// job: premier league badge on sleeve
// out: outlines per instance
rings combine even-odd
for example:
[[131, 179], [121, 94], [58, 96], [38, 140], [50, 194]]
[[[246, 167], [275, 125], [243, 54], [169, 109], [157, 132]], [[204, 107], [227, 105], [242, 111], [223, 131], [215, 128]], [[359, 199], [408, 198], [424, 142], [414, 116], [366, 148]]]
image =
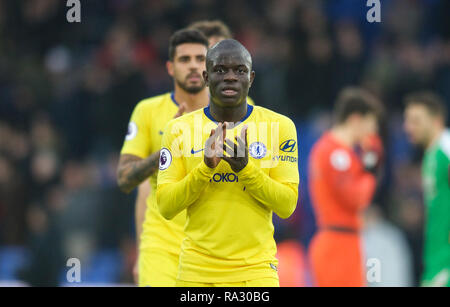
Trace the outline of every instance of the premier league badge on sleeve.
[[134, 122], [130, 122], [128, 126], [127, 134], [125, 139], [128, 141], [134, 139], [136, 137], [138, 130], [137, 126]]
[[163, 148], [160, 152], [160, 159], [159, 168], [160, 170], [164, 170], [168, 168], [170, 165], [172, 161], [172, 157], [170, 152], [167, 148]]
[[261, 142], [253, 142], [249, 147], [249, 152], [250, 156], [256, 159], [261, 159], [266, 156], [267, 150], [267, 149], [265, 145]]

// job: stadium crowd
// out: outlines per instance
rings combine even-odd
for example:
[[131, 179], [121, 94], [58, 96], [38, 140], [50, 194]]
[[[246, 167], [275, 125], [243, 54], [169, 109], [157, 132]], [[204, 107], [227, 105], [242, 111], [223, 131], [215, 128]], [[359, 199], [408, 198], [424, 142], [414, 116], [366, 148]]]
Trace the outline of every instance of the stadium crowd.
[[[67, 23], [65, 1], [54, 0], [6, 1], [0, 3], [0, 281], [19, 281], [32, 285], [64, 285], [67, 258], [78, 257], [85, 266], [83, 280], [87, 282], [132, 283], [132, 269], [135, 256], [133, 217], [134, 195], [125, 195], [117, 189], [115, 175], [119, 153], [131, 112], [138, 100], [171, 90], [172, 84], [166, 69], [168, 39], [173, 32], [197, 20], [220, 19], [230, 26], [236, 38], [246, 46], [252, 55], [257, 78], [249, 93], [255, 103], [289, 116], [297, 123], [301, 181], [299, 205], [295, 214], [287, 221], [275, 220], [277, 242], [295, 242], [305, 250], [315, 229], [314, 220], [306, 185], [306, 173], [309, 150], [316, 139], [330, 124], [330, 111], [338, 91], [348, 85], [360, 85], [377, 94], [389, 110], [383, 130], [386, 150], [386, 163], [383, 179], [374, 204], [367, 214], [367, 255], [389, 259], [399, 273], [391, 278], [397, 285], [417, 285], [421, 270], [423, 211], [420, 170], [421, 153], [408, 144], [402, 130], [402, 99], [409, 91], [421, 88], [436, 90], [450, 106], [450, 2], [445, 0], [382, 0], [382, 23], [367, 23], [365, 1], [340, 0], [326, 1], [286, 0], [214, 1], [210, 0], [136, 1], [130, 0], [82, 1], [81, 23]], [[301, 284], [308, 284], [307, 270]], [[391, 242], [377, 239], [384, 234]], [[380, 250], [393, 253], [380, 256]]]

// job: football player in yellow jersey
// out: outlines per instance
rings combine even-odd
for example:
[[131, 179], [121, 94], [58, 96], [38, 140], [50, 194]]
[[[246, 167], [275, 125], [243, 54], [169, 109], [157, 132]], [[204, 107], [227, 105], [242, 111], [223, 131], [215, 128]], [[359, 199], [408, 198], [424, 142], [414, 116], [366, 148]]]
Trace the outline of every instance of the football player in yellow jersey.
[[273, 236], [272, 211], [282, 218], [288, 218], [294, 211], [297, 203], [299, 178], [297, 156], [297, 138], [295, 125], [289, 118], [264, 108], [247, 104], [246, 99], [255, 74], [251, 69], [252, 63], [250, 53], [238, 42], [230, 39], [221, 41], [207, 51], [206, 70], [203, 75], [210, 92], [210, 106], [170, 121], [164, 130], [158, 175], [157, 204], [162, 216], [168, 219], [176, 218], [180, 212], [186, 212], [187, 218], [184, 228], [186, 236], [182, 243], [176, 286], [279, 286], [277, 270], [276, 245]]
[[[156, 206], [156, 180], [159, 157], [159, 152], [163, 130], [168, 121], [184, 112], [189, 112], [206, 106], [209, 101], [208, 92], [201, 74], [205, 68], [205, 60], [208, 43], [207, 39], [200, 32], [191, 29], [178, 31], [170, 38], [169, 57], [167, 64], [168, 73], [174, 78], [174, 92], [143, 100], [134, 109], [121, 153], [117, 175], [119, 187], [125, 192], [129, 192], [147, 179], [150, 184], [143, 188], [147, 193], [139, 191], [136, 209], [137, 242], [139, 247], [138, 268], [138, 285], [143, 286], [174, 286], [178, 263], [178, 258], [181, 241], [184, 236], [182, 229], [185, 221], [185, 215], [181, 214], [172, 221], [168, 221], [161, 217]], [[146, 206], [143, 200], [143, 195], [147, 197]], [[176, 101], [184, 102], [180, 107]]]
[[[178, 261], [177, 257], [165, 257], [161, 260], [167, 264], [158, 266], [161, 270], [152, 270], [145, 259], [152, 256], [157, 250], [164, 250], [163, 253], [168, 252], [173, 256], [174, 251], [179, 250], [183, 236], [181, 226], [184, 222], [182, 213], [176, 222], [166, 222], [155, 209], [156, 172], [153, 172], [149, 180], [144, 180], [139, 186], [136, 200], [135, 211], [136, 239], [138, 250], [143, 250], [142, 261], [137, 261], [133, 273], [137, 284], [144, 285], [149, 284], [148, 280], [159, 280], [163, 282], [151, 282], [150, 285], [174, 285]], [[138, 121], [140, 129], [155, 134], [153, 138], [142, 138], [144, 134], [140, 134], [141, 138], [137, 138], [133, 141], [127, 141], [121, 153], [135, 155], [137, 153], [130, 147], [146, 148], [144, 156], [149, 153], [148, 148], [152, 147], [149, 151], [159, 157], [159, 144], [165, 124], [174, 117], [180, 116], [185, 110], [185, 101], [188, 106], [194, 106], [186, 111], [192, 110], [196, 107], [205, 107], [209, 101], [205, 96], [206, 89], [201, 90], [198, 94], [186, 92], [184, 88], [189, 85], [183, 85], [187, 71], [180, 70], [190, 64], [176, 59], [167, 63], [169, 72], [176, 80], [174, 93], [159, 96], [144, 100], [136, 106], [131, 120], [129, 130], [133, 130]], [[192, 24], [188, 28], [200, 31], [208, 39], [209, 47], [223, 39], [231, 38], [231, 33], [227, 26], [220, 21], [200, 21]], [[149, 244], [159, 238], [169, 236], [171, 244], [161, 245]], [[158, 226], [163, 226], [170, 229], [165, 232]], [[248, 96], [248, 103], [254, 105], [253, 101]], [[153, 263], [157, 263], [158, 257], [153, 257]], [[183, 52], [187, 51], [186, 46], [181, 46]], [[165, 278], [156, 277], [160, 272]], [[198, 100], [202, 102], [200, 104], [194, 103]], [[137, 154], [142, 154], [139, 148]], [[171, 48], [178, 49], [175, 45]], [[177, 59], [181, 59], [180, 53]], [[173, 246], [179, 246], [176, 250]], [[181, 102], [179, 107], [177, 101]], [[168, 269], [169, 265], [173, 270]], [[198, 71], [203, 71], [204, 67]], [[139, 271], [139, 262], [141, 267]], [[152, 161], [156, 161], [154, 157]]]

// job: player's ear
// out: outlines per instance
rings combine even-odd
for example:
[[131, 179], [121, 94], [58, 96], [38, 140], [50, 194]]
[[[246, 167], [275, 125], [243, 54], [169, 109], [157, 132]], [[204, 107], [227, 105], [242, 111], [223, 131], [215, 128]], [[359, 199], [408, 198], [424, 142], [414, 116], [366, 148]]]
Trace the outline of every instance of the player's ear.
[[206, 70], [202, 72], [203, 77], [205, 81], [206, 86], [209, 86], [209, 80], [207, 71]]
[[250, 75], [250, 79], [249, 88], [250, 88], [252, 84], [255, 77], [255, 71], [251, 71]]
[[171, 61], [167, 61], [166, 63], [166, 67], [169, 75], [172, 77], [173, 77], [174, 73], [174, 63]]

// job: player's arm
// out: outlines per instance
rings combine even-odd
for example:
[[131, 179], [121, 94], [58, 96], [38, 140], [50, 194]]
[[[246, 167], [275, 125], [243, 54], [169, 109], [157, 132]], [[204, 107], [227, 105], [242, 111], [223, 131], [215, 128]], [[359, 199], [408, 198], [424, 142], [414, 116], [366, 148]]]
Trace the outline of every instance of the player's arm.
[[[450, 195], [450, 146], [443, 148], [438, 154], [436, 164], [436, 168], [437, 172], [435, 176], [436, 184], [437, 189], [436, 189], [432, 207], [437, 211], [441, 212], [437, 216], [438, 221], [434, 221], [432, 222], [440, 223], [442, 227], [447, 229], [443, 231], [443, 235], [446, 239], [450, 249], [450, 201], [449, 203]], [[449, 257], [448, 268], [450, 271], [450, 259]], [[450, 280], [450, 276], [448, 276], [449, 282]]]
[[383, 153], [383, 146], [381, 138], [377, 134], [373, 134], [366, 137], [360, 145], [363, 151], [361, 156], [360, 156], [364, 169], [357, 173], [349, 172], [346, 169], [336, 172], [336, 168], [330, 172], [335, 174], [329, 176], [333, 181], [332, 183], [336, 188], [335, 192], [343, 204], [352, 210], [359, 210], [363, 209], [369, 205], [372, 199], [376, 189], [376, 185], [381, 176]]
[[[150, 145], [151, 141], [148, 125], [151, 118], [151, 114], [148, 109], [144, 109], [143, 104], [139, 103], [133, 112], [129, 125], [127, 134], [120, 158], [117, 173], [117, 181], [120, 189], [124, 192], [129, 193], [141, 183], [158, 170], [159, 159], [160, 151], [154, 152], [150, 155], [151, 151]], [[181, 116], [185, 110], [185, 104], [182, 102], [174, 118]]]
[[214, 170], [209, 168], [204, 162], [202, 162], [181, 180], [177, 182], [158, 185], [157, 194], [157, 202], [161, 215], [165, 218], [170, 220], [194, 202], [198, 198], [208, 182]]
[[131, 192], [131, 191], [155, 172], [157, 171], [159, 162], [159, 151], [152, 154], [147, 158], [143, 159], [137, 156], [130, 154], [122, 154], [120, 157], [119, 164], [117, 172], [117, 180], [119, 187], [123, 192], [127, 193]]
[[163, 136], [161, 155], [165, 154], [171, 157], [169, 162], [162, 162], [166, 159], [161, 159], [160, 170], [158, 174], [157, 202], [161, 215], [167, 219], [171, 219], [198, 199], [211, 177], [220, 160], [217, 156], [217, 152], [220, 147], [215, 145], [218, 139], [220, 134], [224, 133], [224, 129], [220, 123], [215, 130], [211, 130], [211, 134], [205, 144], [205, 158], [201, 163], [186, 175], [182, 160], [180, 143], [174, 140], [174, 136], [171, 125], [169, 124]]
[[294, 211], [296, 207], [298, 198], [298, 189], [299, 179], [296, 148], [297, 139], [295, 126], [293, 122], [287, 119], [282, 121], [280, 127], [281, 141], [290, 140], [295, 144], [295, 151], [285, 154], [294, 159], [285, 159], [285, 161], [278, 161], [277, 165], [271, 169], [269, 175], [255, 165], [252, 161], [248, 159], [247, 128], [246, 126], [242, 129], [240, 137], [236, 137], [237, 144], [228, 139], [225, 142], [228, 147], [223, 147], [226, 152], [234, 152], [234, 157], [229, 157], [225, 156], [223, 159], [228, 162], [233, 170], [239, 174], [239, 179], [249, 193], [256, 199], [270, 210], [274, 211], [280, 218], [288, 218]]
[[128, 193], [132, 191], [136, 187], [156, 171], [158, 166], [159, 152], [153, 152], [151, 147], [152, 141], [150, 130], [151, 111], [146, 104], [141, 102], [134, 108], [128, 127], [128, 131], [122, 148], [117, 171], [117, 182], [119, 187], [123, 192]]
[[291, 216], [296, 207], [298, 198], [298, 183], [280, 182], [272, 178], [255, 165], [251, 160], [247, 165], [239, 174], [239, 179], [241, 183], [245, 185], [247, 191], [256, 199], [261, 203], [274, 212], [281, 218], [285, 219]]
[[335, 174], [329, 178], [334, 178], [334, 184], [336, 187], [336, 193], [341, 202], [354, 211], [363, 209], [369, 205], [375, 193], [377, 181], [380, 176], [381, 164], [383, 153], [383, 145], [381, 139], [376, 133], [367, 137], [366, 138], [361, 145], [363, 152], [361, 159], [364, 169], [355, 174], [351, 173], [346, 170], [336, 173], [336, 169], [331, 172], [335, 172]]
[[365, 172], [342, 182], [338, 182], [337, 194], [343, 201], [342, 203], [351, 208], [357, 210], [363, 209], [369, 205], [374, 195], [376, 187], [376, 179], [374, 175], [370, 173]]
[[[334, 194], [341, 203], [351, 210], [361, 210], [369, 205], [375, 192], [376, 186], [376, 178], [372, 173], [362, 170], [356, 174], [350, 171], [350, 165], [342, 167], [342, 168], [337, 165], [333, 165], [332, 163], [333, 157], [327, 159], [323, 162], [332, 164], [325, 168], [329, 170], [325, 177], [329, 182], [330, 186], [334, 186]], [[351, 161], [348, 163], [352, 163], [349, 154], [344, 152], [340, 152], [336, 154], [347, 155], [347, 156], [341, 158], [335, 157], [336, 160]]]
[[145, 181], [139, 185], [138, 190], [136, 201], [135, 210], [135, 220], [136, 234], [136, 238], [137, 246], [139, 246], [140, 240], [140, 236], [142, 232], [144, 220], [145, 220], [145, 214], [147, 206], [147, 199], [150, 193], [151, 188], [150, 184], [148, 180]]
[[140, 238], [142, 233], [144, 220], [145, 220], [145, 213], [147, 208], [146, 201], [151, 189], [150, 184], [147, 180], [139, 185], [137, 197], [135, 207], [135, 226], [136, 236], [137, 258], [133, 268], [133, 275], [135, 284], [138, 284], [139, 279], [139, 275], [138, 264], [139, 254]]

